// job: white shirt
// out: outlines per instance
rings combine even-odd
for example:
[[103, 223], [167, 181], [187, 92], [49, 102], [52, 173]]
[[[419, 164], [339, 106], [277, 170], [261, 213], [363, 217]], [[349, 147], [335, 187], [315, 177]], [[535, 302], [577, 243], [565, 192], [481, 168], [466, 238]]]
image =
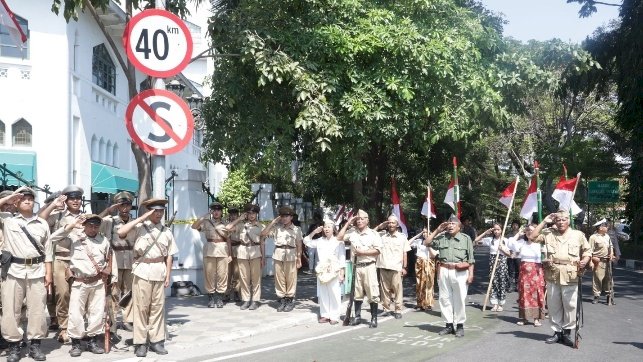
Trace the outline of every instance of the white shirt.
[[[486, 237], [479, 241], [482, 245], [489, 246], [490, 248], [490, 254], [495, 256], [498, 252], [499, 240], [495, 239], [491, 237]], [[507, 239], [505, 237], [504, 241], [504, 245], [507, 245], [508, 243]], [[501, 255], [505, 255], [504, 253]]]
[[522, 238], [518, 239], [511, 239], [509, 243], [511, 249], [519, 255], [516, 256], [522, 260], [520, 261], [528, 262], [541, 263], [541, 244], [527, 241]]
[[303, 243], [307, 246], [311, 248], [316, 248], [319, 262], [321, 262], [329, 259], [336, 260], [340, 265], [344, 266], [346, 262], [345, 257], [345, 247], [344, 243], [339, 241], [333, 236], [329, 239], [323, 237], [316, 239], [311, 239], [308, 235], [303, 239]]
[[425, 259], [429, 259], [429, 249], [428, 247], [424, 245], [424, 239], [420, 238], [417, 238], [412, 242], [411, 247], [416, 249], [416, 256]]

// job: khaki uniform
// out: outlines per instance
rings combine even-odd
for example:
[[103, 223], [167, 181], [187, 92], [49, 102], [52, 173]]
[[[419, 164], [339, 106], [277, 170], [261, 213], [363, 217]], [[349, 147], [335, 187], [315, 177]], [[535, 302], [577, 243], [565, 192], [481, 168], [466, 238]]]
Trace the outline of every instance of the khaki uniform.
[[[135, 261], [133, 265], [133, 272], [134, 276], [132, 289], [133, 301], [133, 317], [134, 329], [133, 344], [146, 344], [148, 338], [151, 344], [165, 340], [166, 326], [164, 309], [165, 305], [164, 284], [167, 274], [166, 258], [179, 252], [170, 229], [161, 224], [154, 224], [149, 221], [145, 222], [137, 225], [135, 229], [136, 240], [134, 248]], [[149, 251], [142, 257], [149, 246]]]
[[[44, 282], [46, 271], [45, 263], [52, 263], [52, 246], [49, 240], [50, 232], [46, 221], [35, 216], [26, 220], [21, 214], [13, 217], [3, 212], [0, 216], [0, 227], [4, 236], [4, 249], [12, 254], [16, 258], [28, 259], [23, 263], [12, 262], [7, 277], [3, 282], [2, 297], [3, 312], [1, 322], [2, 335], [8, 342], [17, 342], [23, 339], [24, 331], [20, 320], [23, 304], [27, 309], [27, 339], [32, 340], [39, 340], [47, 337], [47, 324], [45, 311], [47, 294]], [[21, 226], [25, 227], [38, 246], [40, 253], [36, 250], [26, 234], [22, 230]], [[35, 263], [30, 259], [41, 258], [41, 254], [44, 253], [44, 262]]]
[[229, 265], [228, 274], [228, 284], [227, 295], [232, 296], [235, 292], [240, 295], [240, 286], [239, 265], [237, 261], [238, 250], [241, 243], [241, 238], [239, 228], [234, 228], [236, 229], [229, 233], [229, 237], [231, 242], [232, 252], [232, 261]]
[[591, 255], [588, 242], [582, 232], [570, 228], [562, 235], [556, 230], [545, 230], [537, 237], [536, 242], [546, 245], [545, 259], [551, 262], [544, 264], [545, 278], [547, 282], [547, 304], [553, 331], [560, 332], [564, 329], [575, 329], [576, 321], [577, 295], [578, 291], [578, 264], [581, 258]]
[[[55, 291], [56, 307], [56, 315], [59, 326], [62, 330], [67, 329], [69, 304], [70, 298], [70, 283], [65, 278], [65, 270], [70, 266], [70, 241], [68, 238], [66, 241], [62, 241], [55, 246], [55, 251], [53, 267], [53, 282]], [[51, 213], [47, 219], [48, 224], [52, 233], [56, 231], [70, 223], [75, 223], [77, 215], [73, 214], [67, 210], [59, 210]]]
[[[379, 283], [377, 277], [377, 269], [375, 264], [377, 260], [377, 256], [356, 256], [355, 284], [354, 301], [363, 301], [365, 295], [371, 303], [379, 303], [380, 299]], [[374, 249], [382, 252], [382, 240], [379, 234], [373, 230], [367, 227], [361, 232], [354, 228], [345, 235], [344, 240], [350, 242], [351, 246], [351, 254], [355, 255], [355, 250], [366, 251]]]
[[261, 223], [255, 221], [254, 223], [248, 222], [237, 224], [235, 231], [239, 236], [241, 244], [237, 249], [237, 260], [239, 271], [240, 292], [242, 301], [253, 301], [258, 302], [261, 297], [261, 278], [262, 274], [261, 261], [263, 257], [261, 247], [261, 238], [260, 234], [264, 227]]
[[203, 222], [198, 230], [205, 234], [206, 242], [203, 248], [203, 262], [204, 268], [205, 289], [208, 294], [217, 293], [225, 293], [227, 289], [228, 275], [228, 263], [227, 259], [229, 255], [227, 239], [227, 232], [223, 223], [219, 221], [213, 221], [209, 219]]
[[[117, 280], [112, 279], [111, 296], [111, 305], [112, 321], [114, 322], [118, 314], [120, 297], [131, 291], [133, 277], [132, 273], [133, 255], [133, 248], [135, 240], [135, 231], [130, 231], [125, 239], [121, 239], [117, 232], [126, 222], [121, 219], [120, 216], [108, 216], [102, 219], [100, 233], [105, 236], [110, 243], [114, 254], [113, 264], [117, 269]], [[132, 311], [132, 305], [131, 301], [124, 309], [122, 313], [122, 322], [132, 322], [131, 309]]]
[[380, 294], [382, 301], [382, 305], [385, 312], [392, 311], [389, 303], [394, 302], [394, 312], [400, 313], [403, 306], [402, 272], [404, 256], [411, 249], [407, 239], [403, 233], [396, 231], [393, 235], [387, 232], [381, 233], [382, 245], [381, 252], [377, 259], [376, 266], [380, 274]]
[[439, 290], [439, 304], [442, 316], [445, 320], [447, 324], [464, 324], [466, 320], [465, 306], [465, 302], [468, 290], [467, 280], [469, 276], [469, 270], [464, 263], [475, 264], [473, 247], [473, 243], [470, 237], [462, 232], [459, 232], [453, 236], [444, 233], [435, 237], [432, 242], [431, 247], [438, 252], [437, 260], [440, 262], [440, 267], [438, 280]]
[[607, 264], [611, 262], [608, 257], [609, 255], [609, 248], [611, 244], [610, 235], [601, 235], [597, 233], [590, 236], [589, 241], [590, 249], [592, 253], [592, 258], [594, 266], [593, 269], [593, 295], [597, 297], [601, 296], [601, 292], [607, 292], [611, 291], [612, 287], [611, 283], [612, 279], [612, 268]]
[[275, 249], [272, 256], [274, 262], [275, 284], [275, 290], [278, 298], [294, 298], [296, 293], [297, 279], [297, 269], [296, 262], [299, 256], [297, 254], [297, 243], [303, 243], [303, 236], [300, 228], [292, 224], [286, 227], [280, 224], [271, 231], [271, 235], [275, 241]]
[[[82, 231], [76, 230], [68, 232], [64, 229], [60, 229], [51, 235], [51, 242], [55, 245], [66, 240], [70, 241], [70, 267], [73, 277], [70, 295], [68, 334], [70, 338], [79, 339], [85, 337], [92, 337], [102, 334], [104, 330], [103, 316], [105, 309], [105, 287], [101, 273], [108, 265], [108, 257], [111, 252], [109, 241], [100, 233], [94, 238], [87, 237]], [[117, 282], [118, 268], [113, 262], [110, 273], [114, 276], [113, 281]]]

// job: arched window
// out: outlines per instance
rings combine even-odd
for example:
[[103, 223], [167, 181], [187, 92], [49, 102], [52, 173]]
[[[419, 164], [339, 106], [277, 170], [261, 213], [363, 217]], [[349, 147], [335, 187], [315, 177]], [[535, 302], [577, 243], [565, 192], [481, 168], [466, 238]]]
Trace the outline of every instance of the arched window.
[[93, 135], [91, 141], [91, 160], [94, 161], [98, 161], [99, 157], [99, 148], [98, 141], [95, 135]]
[[9, 33], [8, 28], [0, 24], [0, 56], [5, 57], [22, 58], [29, 59], [29, 39], [30, 35], [27, 20], [15, 14], [14, 15], [22, 31], [27, 36], [27, 41], [22, 44], [22, 50], [18, 45], [17, 46], [13, 36]]
[[116, 82], [115, 66], [104, 44], [101, 44], [94, 47], [93, 49], [92, 68], [93, 82], [110, 93], [115, 94], [116, 89], [115, 80]]
[[5, 133], [5, 126], [4, 122], [0, 121], [0, 145], [4, 145]]
[[99, 143], [99, 157], [98, 161], [102, 163], [105, 163], [105, 150], [106, 152], [105, 142], [103, 138], [101, 136]]
[[113, 147], [113, 166], [115, 167], [119, 167], [119, 152], [118, 154], [119, 148], [116, 142]]
[[14, 146], [32, 146], [32, 125], [23, 118], [20, 119], [20, 120], [13, 124], [12, 129], [12, 134], [13, 142], [12, 142]]
[[113, 147], [111, 141], [109, 141], [107, 142], [106, 151], [106, 162], [104, 162], [108, 165], [112, 165], [113, 149]]

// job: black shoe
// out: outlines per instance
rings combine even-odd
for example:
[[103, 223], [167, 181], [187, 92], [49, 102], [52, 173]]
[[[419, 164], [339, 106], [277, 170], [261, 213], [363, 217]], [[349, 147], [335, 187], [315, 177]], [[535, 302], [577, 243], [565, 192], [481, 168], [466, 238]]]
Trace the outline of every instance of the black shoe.
[[164, 347], [164, 341], [159, 341], [161, 342], [151, 343], [150, 344], [150, 350], [160, 355], [164, 355], [168, 354], [168, 352]]
[[371, 321], [369, 327], [370, 328], [377, 328], [378, 324], [377, 317], [378, 303], [370, 303]]
[[352, 326], [356, 326], [360, 324], [361, 324], [361, 313], [362, 305], [363, 301], [354, 301], [354, 316], [350, 321], [350, 325]]
[[94, 354], [104, 354], [105, 352], [104, 348], [100, 347], [96, 341], [96, 337], [95, 336], [90, 338], [89, 342], [87, 343], [86, 350], [93, 353]]
[[277, 312], [283, 312], [286, 306], [287, 302], [286, 298], [281, 298], [280, 300], [280, 304], [277, 309]]
[[464, 333], [463, 324], [457, 324], [455, 332], [455, 337], [464, 337]]
[[560, 332], [555, 332], [553, 336], [546, 339], [545, 341], [547, 344], [551, 344], [558, 343], [561, 339], [562, 333]]
[[295, 305], [294, 302], [294, 298], [290, 297], [292, 298], [287, 298], [287, 303], [284, 308], [283, 311], [284, 312], [290, 312], [294, 309]]
[[215, 296], [215, 303], [217, 308], [223, 308], [224, 304], [222, 297], [223, 296], [219, 293], [216, 293]]
[[18, 362], [21, 358], [21, 353], [20, 342], [9, 342], [9, 350], [7, 356], [7, 362]]
[[394, 313], [395, 320], [396, 319], [400, 319], [402, 318], [402, 314], [400, 313]]
[[438, 332], [438, 335], [442, 336], [443, 335], [452, 334], [455, 332], [452, 323], [447, 323], [445, 328], [444, 328]]
[[241, 310], [245, 310], [249, 308], [250, 304], [250, 301], [245, 301], [240, 307]]
[[121, 324], [121, 328], [124, 330], [131, 332], [133, 331], [133, 327], [132, 323], [124, 322]]
[[207, 307], [210, 308], [214, 308], [215, 306], [214, 294], [213, 293], [209, 293], [208, 296], [208, 302]]
[[141, 345], [135, 345], [135, 350], [134, 350], [136, 357], [146, 357], [147, 353], [147, 345], [143, 344], [139, 344]]
[[69, 352], [70, 356], [73, 357], [78, 357], [82, 355], [81, 343], [80, 339], [77, 339], [73, 338], [71, 344], [72, 346]]
[[248, 308], [250, 310], [256, 310], [259, 306], [259, 304], [257, 302], [253, 301]]
[[0, 334], [0, 350], [9, 348], [10, 346], [10, 345]]
[[352, 326], [356, 326], [360, 324], [361, 324], [361, 315], [356, 315], [350, 319], [350, 323], [348, 323]]
[[30, 345], [29, 348], [28, 356], [35, 360], [36, 361], [45, 361], [46, 357], [44, 353], [43, 354], [40, 348], [41, 344], [41, 340], [32, 340]]
[[[599, 301], [599, 296], [594, 296], [594, 299], [592, 300], [592, 304], [597, 304]], [[609, 300], [609, 297], [608, 298]]]
[[574, 341], [571, 337], [571, 329], [565, 329], [562, 334], [562, 336], [560, 342], [561, 343], [569, 347], [573, 347], [574, 345]]

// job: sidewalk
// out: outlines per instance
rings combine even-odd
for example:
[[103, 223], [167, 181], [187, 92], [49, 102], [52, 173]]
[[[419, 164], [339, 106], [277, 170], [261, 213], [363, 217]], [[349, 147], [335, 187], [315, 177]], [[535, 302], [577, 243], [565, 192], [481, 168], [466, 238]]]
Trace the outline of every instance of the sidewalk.
[[618, 267], [622, 267], [628, 269], [639, 270], [643, 270], [643, 261], [636, 260], [632, 259], [621, 259], [623, 258], [619, 259], [617, 265]]

